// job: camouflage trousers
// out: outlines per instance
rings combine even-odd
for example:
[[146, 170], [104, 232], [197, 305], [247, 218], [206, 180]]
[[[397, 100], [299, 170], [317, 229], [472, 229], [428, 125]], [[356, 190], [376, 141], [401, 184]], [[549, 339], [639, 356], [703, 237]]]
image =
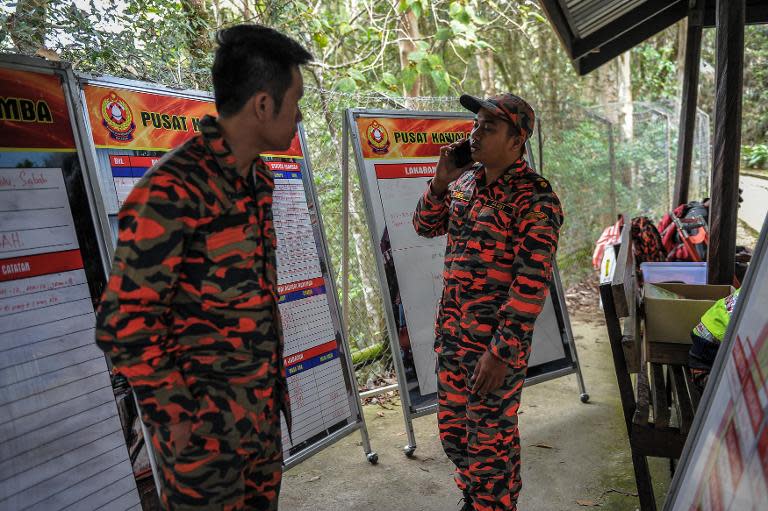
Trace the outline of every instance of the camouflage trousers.
[[455, 356], [438, 354], [438, 426], [443, 449], [456, 467], [455, 480], [458, 488], [470, 496], [475, 511], [515, 511], [518, 497], [522, 486], [521, 477], [520, 446], [517, 415], [526, 369], [510, 367], [501, 388], [482, 397], [472, 393], [470, 381], [478, 358], [469, 361]]
[[200, 400], [201, 405], [191, 427], [191, 433], [185, 445], [177, 445], [185, 441], [176, 438], [175, 428], [162, 425], [150, 426], [152, 442], [163, 488], [161, 492], [163, 507], [170, 511], [198, 511], [202, 510], [239, 511], [243, 510], [276, 511], [282, 476], [282, 442], [279, 409], [276, 405], [273, 388], [253, 389], [231, 386], [209, 390]]

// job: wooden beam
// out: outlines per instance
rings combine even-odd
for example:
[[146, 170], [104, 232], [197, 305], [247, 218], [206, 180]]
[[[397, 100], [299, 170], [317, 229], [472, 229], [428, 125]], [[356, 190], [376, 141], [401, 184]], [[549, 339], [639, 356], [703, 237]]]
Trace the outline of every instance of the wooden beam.
[[[694, 135], [696, 127], [696, 113], [698, 94], [700, 59], [702, 43], [702, 30], [699, 7], [698, 11], [692, 11], [688, 18], [688, 27], [686, 41], [685, 59], [680, 118], [677, 161], [673, 202], [670, 206], [673, 210], [677, 205], [688, 202]], [[703, 5], [703, 1], [699, 0], [699, 6]]]
[[573, 60], [573, 64], [580, 75], [585, 75], [652, 36], [675, 23], [687, 15], [688, 11], [688, 1], [681, 1], [647, 19], [640, 25], [624, 33], [619, 37], [600, 47], [578, 59]]
[[[763, 24], [768, 23], [768, 3], [763, 0], [746, 0], [745, 24]], [[704, 13], [703, 24], [704, 28], [716, 27], [716, 0], [707, 0], [706, 9]]]
[[[667, 0], [657, 0], [642, 3], [633, 9], [607, 25], [581, 39], [577, 39], [573, 42], [572, 59], [580, 58], [590, 52], [605, 45], [613, 40], [621, 37], [627, 32], [635, 28], [643, 23], [650, 18], [658, 15], [672, 6]], [[688, 0], [679, 0], [683, 3], [687, 3]]]
[[631, 307], [635, 307], [633, 277], [634, 279], [634, 262], [631, 233], [631, 219], [623, 213], [624, 223], [620, 239], [620, 246], [611, 286], [614, 299], [613, 301], [618, 318], [625, 318], [630, 316]]
[[610, 284], [606, 283], [599, 286], [600, 295], [602, 300], [604, 315], [614, 362], [614, 366], [628, 437], [632, 435], [632, 421], [636, 407], [633, 385], [627, 368], [621, 344], [622, 337], [620, 321], [617, 315], [614, 303], [614, 296]]
[[710, 225], [710, 245], [708, 251], [708, 283], [713, 284], [729, 284], [733, 283], [735, 257], [741, 132], [741, 120], [743, 77], [745, 11], [745, 0], [717, 0], [717, 46], [714, 152], [712, 179], [712, 194], [709, 219]]

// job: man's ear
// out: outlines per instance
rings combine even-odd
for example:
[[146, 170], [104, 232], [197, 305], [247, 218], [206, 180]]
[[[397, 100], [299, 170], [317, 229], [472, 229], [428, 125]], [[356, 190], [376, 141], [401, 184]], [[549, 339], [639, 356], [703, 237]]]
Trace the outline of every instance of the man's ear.
[[509, 142], [510, 146], [509, 146], [512, 151], [515, 152], [519, 149], [522, 153], [525, 143], [525, 138], [521, 135], [516, 135], [509, 138]]
[[273, 117], [274, 109], [274, 101], [270, 94], [263, 91], [257, 93], [252, 96], [248, 103], [253, 113], [259, 121], [265, 121]]

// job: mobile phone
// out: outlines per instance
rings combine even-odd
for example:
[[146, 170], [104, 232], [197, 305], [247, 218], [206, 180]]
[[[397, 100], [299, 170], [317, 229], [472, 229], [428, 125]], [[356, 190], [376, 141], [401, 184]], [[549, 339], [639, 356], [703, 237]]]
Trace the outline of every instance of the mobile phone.
[[453, 153], [454, 162], [456, 167], [460, 168], [465, 166], [474, 161], [473, 160], [471, 152], [470, 140], [467, 138], [462, 141], [459, 145], [454, 148]]

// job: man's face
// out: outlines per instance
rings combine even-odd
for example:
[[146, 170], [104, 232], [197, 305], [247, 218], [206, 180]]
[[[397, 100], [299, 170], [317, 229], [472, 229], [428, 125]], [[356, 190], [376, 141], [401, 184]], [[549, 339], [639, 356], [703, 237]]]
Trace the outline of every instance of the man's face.
[[506, 163], [510, 155], [520, 148], [519, 136], [510, 135], [509, 123], [495, 116], [482, 107], [477, 114], [472, 132], [470, 136], [472, 155], [475, 161], [488, 165], [493, 165], [499, 162]]
[[273, 120], [268, 122], [265, 128], [264, 137], [269, 146], [268, 150], [277, 151], [283, 151], [288, 149], [296, 134], [297, 128], [297, 124], [302, 121], [302, 116], [299, 106], [299, 102], [303, 95], [304, 90], [303, 85], [303, 78], [297, 67], [292, 70], [292, 81], [283, 98], [282, 105], [279, 112], [275, 116], [273, 111]]

